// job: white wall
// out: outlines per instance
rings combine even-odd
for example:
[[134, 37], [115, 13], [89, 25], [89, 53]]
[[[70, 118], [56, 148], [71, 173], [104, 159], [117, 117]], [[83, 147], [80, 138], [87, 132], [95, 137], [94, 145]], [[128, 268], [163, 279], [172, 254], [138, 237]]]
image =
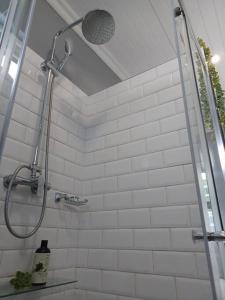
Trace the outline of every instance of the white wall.
[[[0, 277], [11, 275], [17, 270], [31, 269], [33, 251], [39, 247], [41, 239], [48, 239], [51, 250], [50, 277], [56, 276], [63, 277], [75, 277], [76, 254], [78, 227], [78, 215], [75, 209], [54, 203], [54, 191], [58, 190], [63, 192], [80, 194], [81, 188], [82, 170], [81, 165], [84, 140], [84, 127], [72, 117], [72, 111], [76, 111], [82, 120], [82, 103], [80, 99], [84, 94], [70, 82], [66, 78], [60, 77], [55, 84], [54, 92], [49, 161], [50, 181], [52, 189], [49, 193], [45, 217], [41, 227], [34, 237], [24, 240], [13, 238], [6, 228], [3, 216], [3, 204], [4, 194], [1, 180], [0, 223]], [[44, 60], [27, 47], [26, 55], [21, 74], [14, 107], [0, 169], [1, 177], [12, 173], [21, 163], [31, 164], [40, 109], [40, 102], [44, 78], [39, 65]], [[17, 231], [25, 230], [37, 222], [40, 211], [41, 198], [32, 197], [29, 188], [17, 188], [13, 195], [14, 202], [10, 216], [12, 223]], [[30, 299], [30, 295], [21, 297], [21, 299]], [[47, 294], [57, 292], [50, 290]], [[66, 291], [74, 287], [69, 286]], [[32, 297], [38, 297], [35, 293]], [[69, 291], [65, 293], [73, 293]]]
[[[50, 151], [50, 181], [53, 189], [49, 194], [46, 215], [42, 227], [34, 237], [25, 241], [15, 239], [7, 232], [2, 214], [0, 218], [0, 277], [8, 276], [18, 269], [30, 268], [33, 250], [39, 246], [41, 239], [47, 239], [52, 250], [50, 276], [78, 276], [77, 292], [72, 289], [49, 291], [48, 296], [36, 295], [42, 299], [47, 299], [118, 300], [136, 300], [140, 299], [159, 300], [206, 300], [211, 299], [206, 260], [202, 243], [192, 243], [191, 229], [200, 227], [200, 223], [184, 115], [177, 61], [172, 61], [117, 85], [91, 97], [87, 97], [65, 78], [59, 78], [55, 86]], [[37, 122], [43, 79], [38, 67], [42, 59], [28, 49], [21, 77], [12, 119], [0, 171], [2, 176], [11, 173], [20, 163], [30, 163], [34, 144], [33, 138]], [[27, 189], [14, 196], [14, 201], [23, 202], [28, 200], [30, 205], [13, 205], [12, 220], [18, 230], [24, 230], [33, 224], [37, 218], [40, 200], [30, 198], [30, 191]], [[54, 203], [54, 190], [79, 194], [89, 199], [89, 205], [78, 210]]]
[[185, 122], [184, 110], [177, 61], [167, 63], [91, 97], [86, 100], [85, 112], [93, 122], [86, 130], [85, 178], [83, 192], [90, 202], [89, 210], [81, 215], [83, 220], [78, 235], [78, 243], [82, 259], [78, 262], [80, 267], [77, 271], [80, 288], [84, 290], [84, 299], [111, 299], [115, 300], [134, 299], [182, 300], [191, 299], [199, 300], [212, 299], [209, 285], [207, 265], [202, 243], [194, 244], [192, 240], [192, 228], [200, 227], [200, 221]]

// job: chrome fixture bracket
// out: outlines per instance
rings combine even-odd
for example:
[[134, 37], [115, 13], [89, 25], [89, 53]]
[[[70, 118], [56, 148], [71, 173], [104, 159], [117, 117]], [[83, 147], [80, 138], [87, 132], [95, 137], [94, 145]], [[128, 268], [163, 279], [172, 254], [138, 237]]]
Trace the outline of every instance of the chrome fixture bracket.
[[55, 202], [58, 203], [62, 201], [63, 199], [65, 203], [79, 207], [79, 206], [83, 206], [87, 204], [88, 203], [88, 199], [84, 199], [82, 200], [77, 196], [74, 195], [70, 196], [68, 194], [64, 193], [56, 192], [55, 195]]
[[[225, 232], [223, 231], [219, 231], [217, 232], [207, 232], [206, 239], [209, 241], [219, 242], [220, 241], [225, 242]], [[195, 241], [200, 240], [204, 240], [204, 234], [200, 231], [193, 230], [192, 233], [192, 239]]]

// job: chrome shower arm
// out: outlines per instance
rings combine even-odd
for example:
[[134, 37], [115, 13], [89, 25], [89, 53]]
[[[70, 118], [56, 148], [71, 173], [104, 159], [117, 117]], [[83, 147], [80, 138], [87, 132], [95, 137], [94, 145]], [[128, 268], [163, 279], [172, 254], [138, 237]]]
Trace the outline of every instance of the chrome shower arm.
[[66, 31], [79, 24], [83, 21], [83, 18], [81, 18], [68, 25], [59, 30], [59, 31], [54, 35], [58, 37], [65, 33]]
[[82, 23], [83, 19], [84, 18], [81, 18], [68, 25], [62, 28], [58, 31], [55, 34], [53, 38], [52, 46], [51, 48], [51, 52], [50, 61], [53, 62], [54, 62], [55, 51], [56, 47], [57, 39], [65, 33], [66, 31], [79, 24]]

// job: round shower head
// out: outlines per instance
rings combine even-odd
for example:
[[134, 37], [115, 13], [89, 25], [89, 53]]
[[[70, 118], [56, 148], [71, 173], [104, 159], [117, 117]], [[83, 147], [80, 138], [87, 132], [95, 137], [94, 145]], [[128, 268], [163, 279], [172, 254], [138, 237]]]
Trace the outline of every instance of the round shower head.
[[111, 14], [104, 10], [95, 10], [88, 12], [83, 19], [82, 24], [82, 31], [85, 38], [91, 43], [99, 45], [107, 43], [112, 37], [114, 35], [115, 29], [115, 23], [114, 19]]

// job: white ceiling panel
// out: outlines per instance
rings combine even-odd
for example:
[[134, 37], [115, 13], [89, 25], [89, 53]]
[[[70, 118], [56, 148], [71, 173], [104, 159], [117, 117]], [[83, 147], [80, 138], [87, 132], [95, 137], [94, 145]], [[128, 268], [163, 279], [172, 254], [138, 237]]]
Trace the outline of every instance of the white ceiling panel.
[[91, 46], [108, 65], [123, 79], [129, 78], [165, 62], [175, 57], [172, 21], [169, 2], [171, 1], [165, 0], [122, 0], [118, 1], [106, 0], [49, 0], [49, 2], [64, 19], [68, 22], [84, 15], [89, 11], [95, 9], [104, 9], [110, 12], [114, 17], [116, 25], [116, 31], [114, 37], [104, 46]]
[[[102, 46], [89, 45], [101, 58], [122, 80], [134, 76], [169, 60], [176, 56], [173, 27], [172, 13], [171, 11], [170, 0], [47, 0], [62, 17], [66, 22], [70, 23], [75, 19], [83, 16], [89, 11], [95, 9], [104, 9], [110, 12], [114, 16], [116, 24], [116, 31], [114, 37], [106, 44]], [[225, 0], [184, 0], [189, 15], [196, 35], [202, 37], [210, 47], [214, 53], [218, 53], [221, 57], [221, 62], [218, 67], [225, 87], [225, 68], [223, 67], [225, 63], [225, 20], [224, 16], [225, 8]], [[82, 37], [81, 29], [77, 27], [75, 31]]]

